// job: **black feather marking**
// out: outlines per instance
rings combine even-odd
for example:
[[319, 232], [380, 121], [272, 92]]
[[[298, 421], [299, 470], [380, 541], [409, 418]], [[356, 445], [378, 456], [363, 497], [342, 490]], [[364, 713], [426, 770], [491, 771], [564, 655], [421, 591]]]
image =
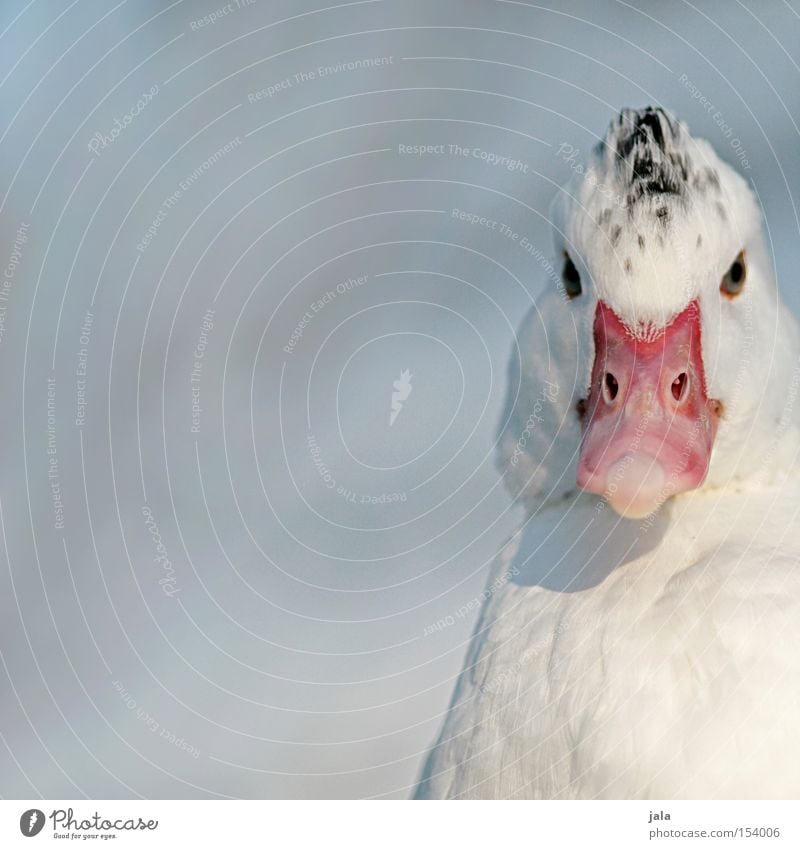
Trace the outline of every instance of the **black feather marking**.
[[638, 237], [638, 244], [640, 248], [640, 249], [644, 250], [645, 246], [645, 240], [643, 235], [639, 234]]
[[702, 242], [702, 235], [698, 233], [696, 244], [697, 249], [701, 248]]
[[612, 245], [616, 245], [620, 238], [622, 231], [622, 226], [618, 225], [614, 227], [614, 228], [611, 234], [611, 241]]
[[666, 194], [683, 196], [689, 179], [689, 169], [685, 155], [679, 148], [681, 141], [682, 128], [661, 108], [648, 107], [642, 110], [623, 110], [618, 119], [618, 129], [610, 131], [609, 136], [616, 135], [617, 167], [622, 177], [630, 186], [629, 205], [645, 196]]
[[630, 258], [626, 258], [624, 264], [624, 269], [626, 273], [630, 274], [632, 271], [632, 262]]

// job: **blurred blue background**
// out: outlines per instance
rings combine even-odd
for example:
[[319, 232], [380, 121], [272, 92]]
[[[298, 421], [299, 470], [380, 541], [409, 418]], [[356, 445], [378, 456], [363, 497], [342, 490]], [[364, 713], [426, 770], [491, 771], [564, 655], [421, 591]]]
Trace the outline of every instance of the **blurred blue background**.
[[424, 0], [194, 2], [6, 0], [0, 10], [0, 372], [3, 388], [0, 583], [0, 794], [4, 797], [407, 797], [444, 714], [465, 651], [490, 561], [520, 520], [494, 470], [493, 449], [514, 330], [547, 277], [550, 199], [622, 106], [665, 105], [749, 179], [762, 201], [783, 296], [797, 310], [800, 3], [533, 2]]

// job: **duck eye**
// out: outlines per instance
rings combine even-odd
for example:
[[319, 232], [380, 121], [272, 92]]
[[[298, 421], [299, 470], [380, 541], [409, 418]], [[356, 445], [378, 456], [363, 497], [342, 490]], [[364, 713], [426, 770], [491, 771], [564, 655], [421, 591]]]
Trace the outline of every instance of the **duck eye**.
[[722, 279], [720, 287], [720, 292], [730, 298], [738, 296], [743, 289], [746, 277], [746, 265], [744, 252], [742, 249]]
[[582, 291], [580, 275], [577, 269], [568, 254], [565, 251], [564, 256], [565, 260], [562, 272], [562, 279], [567, 296], [571, 299], [580, 295]]

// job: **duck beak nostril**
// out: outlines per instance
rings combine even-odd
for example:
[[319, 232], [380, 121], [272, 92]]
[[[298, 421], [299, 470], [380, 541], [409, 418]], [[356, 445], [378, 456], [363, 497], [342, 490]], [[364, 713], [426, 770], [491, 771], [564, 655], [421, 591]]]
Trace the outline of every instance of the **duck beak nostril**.
[[619, 385], [614, 375], [609, 372], [605, 376], [603, 386], [603, 394], [607, 403], [612, 403], [617, 396], [619, 389]]
[[689, 380], [687, 372], [682, 372], [674, 379], [671, 385], [671, 389], [672, 395], [676, 402], [681, 402], [688, 396]]

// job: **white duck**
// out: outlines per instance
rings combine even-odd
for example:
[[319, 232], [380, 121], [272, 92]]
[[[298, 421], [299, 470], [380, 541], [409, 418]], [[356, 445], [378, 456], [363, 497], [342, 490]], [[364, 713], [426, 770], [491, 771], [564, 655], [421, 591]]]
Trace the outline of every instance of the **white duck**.
[[554, 204], [555, 249], [563, 268], [563, 286], [549, 285], [523, 324], [510, 370], [510, 393], [499, 440], [504, 477], [529, 510], [525, 523], [498, 558], [488, 582], [492, 594], [483, 610], [440, 737], [429, 757], [416, 796], [423, 798], [720, 798], [800, 797], [800, 479], [797, 475], [800, 365], [797, 323], [780, 301], [761, 231], [760, 211], [745, 180], [663, 109], [623, 110], [587, 164]]

